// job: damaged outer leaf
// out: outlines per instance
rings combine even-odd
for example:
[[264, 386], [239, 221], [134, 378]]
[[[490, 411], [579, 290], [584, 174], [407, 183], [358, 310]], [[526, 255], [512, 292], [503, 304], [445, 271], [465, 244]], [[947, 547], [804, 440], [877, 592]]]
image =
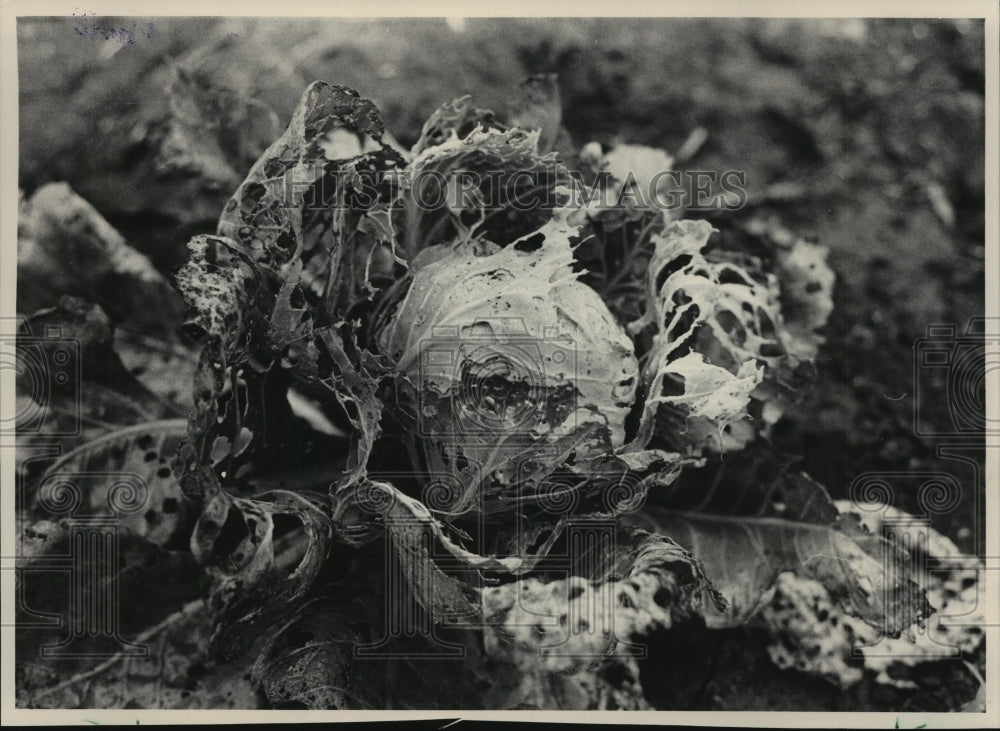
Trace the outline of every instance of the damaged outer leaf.
[[[403, 192], [406, 212], [405, 237], [410, 258], [428, 247], [478, 235], [504, 247], [536, 230], [553, 216], [553, 212], [568, 201], [567, 192], [559, 188], [569, 175], [555, 152], [540, 152], [540, 141], [544, 130], [529, 130], [498, 124], [489, 112], [473, 108], [466, 97], [441, 107], [428, 122], [414, 150]], [[437, 201], [443, 205], [426, 205]]]
[[199, 235], [188, 242], [189, 258], [185, 265], [176, 272], [174, 279], [193, 315], [186, 325], [191, 335], [198, 338], [206, 336], [219, 343], [229, 362], [240, 362], [246, 358], [251, 345], [253, 323], [250, 319], [259, 299], [264, 296], [262, 277], [255, 264], [252, 254], [234, 240], [217, 236]]
[[670, 363], [668, 372], [684, 380], [684, 392], [676, 395], [651, 396], [647, 404], [651, 406], [660, 403], [666, 403], [686, 406], [692, 414], [721, 425], [740, 419], [744, 414], [752, 390], [760, 381], [762, 370], [751, 361], [744, 362], [736, 374], [706, 362], [701, 354], [690, 353]]
[[747, 225], [747, 231], [766, 240], [774, 250], [776, 273], [780, 281], [782, 314], [784, 319], [785, 345], [790, 355], [805, 361], [815, 358], [819, 348], [825, 341], [822, 331], [834, 308], [833, 293], [836, 276], [827, 263], [828, 250], [821, 245], [805, 240], [774, 220], [753, 219]]
[[762, 447], [760, 452], [734, 455], [708, 471], [682, 474], [680, 479], [654, 490], [656, 506], [647, 505], [643, 512], [624, 517], [627, 523], [668, 535], [703, 561], [706, 575], [730, 604], [725, 613], [705, 605], [706, 624], [711, 627], [730, 627], [745, 623], [771, 598], [778, 575], [787, 570], [814, 579], [826, 587], [843, 611], [895, 636], [916, 618], [927, 617], [931, 610], [920, 586], [908, 578], [910, 558], [885, 539], [865, 533], [840, 518], [824, 488], [804, 474], [790, 468], [787, 458], [769, 453]]
[[[590, 580], [580, 576], [544, 583], [535, 577], [482, 590], [483, 616], [493, 629], [485, 634], [487, 653], [518, 666], [522, 677], [520, 689], [521, 703], [535, 708], [590, 709], [606, 707], [639, 709], [647, 707], [640, 689], [631, 642], [659, 627], [669, 628], [679, 619], [690, 616], [704, 593], [715, 594], [696, 559], [670, 539], [636, 530], [615, 555], [619, 565], [605, 580]], [[616, 696], [614, 705], [604, 706], [609, 695]], [[617, 677], [618, 682], [608, 682], [608, 676]]]
[[[651, 233], [655, 248], [647, 272], [648, 305], [643, 316], [628, 327], [635, 334], [653, 322], [657, 329], [642, 373], [649, 395], [641, 417], [639, 430], [630, 450], [646, 448], [657, 429], [657, 418], [665, 418], [668, 425], [685, 419], [691, 433], [679, 440], [697, 451], [706, 445], [719, 452], [741, 448], [776, 420], [784, 408], [790, 380], [799, 363], [814, 358], [819, 337], [813, 334], [812, 347], [805, 346], [801, 331], [787, 328], [779, 302], [785, 296], [775, 275], [764, 272], [756, 261], [716, 255], [711, 261], [703, 252], [714, 229], [707, 222], [682, 220], [669, 224], [662, 233]], [[832, 273], [797, 255], [787, 258], [784, 280], [790, 288], [788, 298], [803, 297], [814, 289], [814, 283], [803, 284], [800, 270], [806, 268], [822, 279], [821, 288], [832, 286]], [[702, 394], [713, 381], [729, 407], [704, 414], [700, 409], [713, 401], [691, 399], [687, 393]], [[760, 423], [755, 429], [748, 421], [746, 410], [751, 398], [760, 400]], [[806, 328], [811, 332], [824, 322], [829, 310], [815, 310]], [[692, 348], [710, 362], [713, 375], [699, 372]], [[665, 412], [658, 408], [662, 402], [685, 407]], [[676, 434], [665, 434], [669, 445], [677, 446]]]
[[[335, 395], [356, 431], [350, 445], [347, 464], [344, 474], [337, 483], [337, 487], [354, 483], [365, 474], [369, 454], [375, 441], [379, 437], [382, 405], [376, 394], [376, 385], [387, 372], [387, 366], [366, 351], [358, 350], [353, 335], [348, 338], [339, 338], [329, 329], [322, 329], [318, 334], [335, 366], [334, 375], [335, 380], [334, 387]], [[359, 362], [352, 361], [344, 347], [345, 342], [353, 345]]]
[[[381, 404], [374, 395], [373, 359], [354, 351], [353, 333], [344, 334], [352, 342], [341, 342], [339, 313], [350, 306], [357, 291], [371, 292], [366, 264], [359, 276], [356, 257], [360, 245], [368, 258], [383, 242], [371, 239], [378, 226], [358, 227], [369, 211], [355, 209], [354, 184], [360, 174], [392, 168], [400, 159], [398, 153], [379, 142], [384, 129], [373, 104], [349, 90], [316, 82], [306, 90], [284, 135], [267, 149], [226, 207], [215, 237], [196, 237], [189, 245], [192, 257], [174, 278], [193, 313], [188, 329], [208, 337], [196, 377], [195, 400], [189, 438], [175, 462], [186, 490], [196, 496], [211, 482], [205, 471], [221, 460], [212, 456], [218, 444], [238, 445], [247, 429], [255, 449], [262, 449], [264, 407], [254, 389], [283, 388], [280, 380], [262, 377], [277, 363], [321, 401], [343, 411], [354, 428], [346, 480], [358, 478], [377, 433]], [[243, 411], [227, 411], [220, 423], [220, 399], [228, 398], [236, 408], [238, 393], [230, 398], [226, 378], [246, 382]], [[343, 149], [343, 135], [371, 140], [359, 149], [377, 148], [348, 160], [329, 160]], [[367, 244], [356, 238], [363, 227]], [[270, 410], [284, 397], [276, 393]]]
[[[655, 251], [648, 269], [647, 284], [650, 301], [643, 319], [629, 325], [630, 332], [637, 332], [650, 323], [655, 323], [657, 330], [642, 373], [648, 396], [644, 405], [637, 434], [627, 451], [645, 449], [653, 437], [657, 412], [664, 398], [664, 386], [674, 380], [674, 363], [683, 353], [683, 349], [699, 326], [710, 321], [714, 315], [722, 297], [718, 283], [700, 253], [714, 229], [707, 222], [681, 221], [670, 225], [662, 235], [654, 235]], [[754, 370], [754, 383], [728, 391], [728, 399], [734, 405], [749, 397], [749, 393], [759, 380], [760, 374]], [[685, 371], [689, 376], [696, 361], [689, 359]], [[744, 383], [750, 374], [746, 373], [739, 381], [733, 379], [733, 386]], [[684, 372], [675, 376], [685, 381]], [[728, 417], [732, 411], [728, 409], [724, 413]], [[707, 393], [701, 399], [706, 402]]]
[[[212, 639], [213, 647], [223, 656], [228, 657], [242, 652], [257, 639], [257, 634], [299, 603], [310, 587], [327, 558], [332, 540], [332, 525], [328, 516], [312, 502], [296, 493], [285, 491], [274, 491], [253, 500], [232, 497], [223, 489], [217, 488], [206, 494], [202, 512], [191, 538], [191, 551], [211, 576], [210, 606], [216, 619], [216, 629]], [[289, 555], [276, 554], [274, 530], [276, 516], [289, 516], [299, 523], [303, 532], [288, 549]]]
[[[389, 203], [381, 197], [392, 193], [384, 188], [393, 171], [405, 163], [398, 152], [381, 141], [385, 129], [375, 105], [345, 87], [315, 82], [305, 91], [284, 134], [265, 151], [227, 205], [218, 224], [218, 234], [244, 243], [254, 252], [257, 263], [283, 281], [297, 260], [302, 260], [302, 287], [322, 301], [316, 315], [330, 323], [351, 306], [351, 299], [365, 289], [367, 283], [358, 279], [354, 248], [361, 248], [361, 263], [371, 257], [375, 246], [395, 246], [391, 231], [373, 225], [363, 229], [369, 233], [382, 231], [382, 237], [358, 237], [358, 228], [366, 215], [379, 215]], [[353, 136], [361, 141], [357, 148], [343, 145], [341, 138]], [[351, 155], [360, 148], [362, 154], [346, 159], [336, 158], [346, 149]]]
[[493, 112], [473, 106], [472, 96], [467, 95], [442, 104], [428, 119], [424, 124], [419, 137], [412, 150], [412, 155], [416, 156], [430, 148], [438, 146], [452, 139], [465, 137], [474, 129], [478, 127], [485, 129], [496, 128], [500, 130], [503, 126], [494, 117]]
[[[819, 675], [845, 688], [863, 680], [866, 671], [874, 675], [876, 682], [903, 688], [918, 687], [899, 669], [973, 654], [983, 642], [986, 600], [982, 558], [966, 556], [948, 539], [920, 520], [888, 505], [867, 505], [861, 515], [871, 535], [881, 535], [882, 525], [902, 537], [913, 553], [911, 580], [926, 588], [928, 601], [936, 615], [922, 622], [916, 616], [899, 637], [885, 636], [876, 629], [845, 612], [832, 600], [828, 591], [821, 583], [791, 573], [780, 576], [774, 598], [761, 610], [760, 621], [775, 640], [767, 647], [772, 660], [780, 667], [790, 667]], [[857, 512], [858, 506], [849, 501], [836, 501], [836, 508], [846, 515]], [[850, 662], [860, 654], [864, 663]], [[919, 555], [926, 551], [923, 567]]]

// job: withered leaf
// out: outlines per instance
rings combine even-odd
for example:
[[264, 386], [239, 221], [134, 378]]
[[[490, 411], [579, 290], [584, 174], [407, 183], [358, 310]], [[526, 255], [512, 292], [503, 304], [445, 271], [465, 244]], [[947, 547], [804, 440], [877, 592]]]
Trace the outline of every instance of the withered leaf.
[[[212, 581], [208, 601], [217, 626], [212, 639], [213, 646], [224, 658], [241, 654], [258, 638], [260, 633], [296, 606], [308, 591], [327, 558], [332, 540], [332, 523], [320, 505], [296, 493], [280, 490], [251, 499], [232, 497], [223, 489], [217, 487], [206, 495], [202, 511], [191, 539], [191, 547], [195, 556], [205, 567]], [[278, 541], [287, 534], [294, 534], [294, 539]]]

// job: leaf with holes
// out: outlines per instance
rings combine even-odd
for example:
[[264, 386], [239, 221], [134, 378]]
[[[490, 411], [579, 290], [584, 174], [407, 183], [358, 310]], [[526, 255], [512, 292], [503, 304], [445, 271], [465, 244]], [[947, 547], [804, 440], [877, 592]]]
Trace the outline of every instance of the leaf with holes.
[[632, 529], [622, 532], [622, 542], [614, 553], [615, 566], [601, 576], [586, 577], [579, 575], [547, 582], [533, 577], [482, 590], [483, 614], [490, 629], [486, 634], [486, 653], [519, 668], [521, 684], [513, 693], [519, 704], [531, 707], [587, 710], [606, 708], [646, 709], [634, 662], [640, 638], [657, 628], [668, 628], [690, 617], [703, 599], [724, 606], [695, 557], [665, 536]]
[[137, 536], [157, 545], [182, 545], [193, 513], [197, 508], [184, 495], [169, 466], [169, 461], [185, 433], [185, 420], [177, 419], [149, 423], [117, 430], [88, 442], [60, 457], [45, 470], [33, 488], [32, 511], [38, 520], [81, 515], [116, 517], [121, 534]]
[[217, 622], [212, 645], [223, 657], [242, 655], [260, 634], [303, 598], [328, 557], [332, 538], [332, 524], [322, 505], [297, 493], [284, 491], [262, 494], [251, 500], [233, 497], [220, 488], [208, 495], [191, 539], [193, 554], [206, 568], [212, 582], [208, 601]]
[[669, 484], [650, 490], [655, 496], [641, 513], [626, 516], [626, 522], [668, 535], [703, 561], [706, 575], [730, 604], [724, 613], [706, 603], [704, 611], [707, 624], [713, 627], [729, 627], [746, 623], [768, 601], [780, 573], [790, 571], [823, 584], [842, 610], [891, 635], [897, 635], [915, 619], [929, 616], [932, 611], [921, 588], [908, 577], [910, 558], [900, 547], [878, 535], [872, 535], [852, 521], [841, 519], [824, 488], [794, 467], [791, 459], [762, 446], [729, 456], [696, 472], [687, 471]]

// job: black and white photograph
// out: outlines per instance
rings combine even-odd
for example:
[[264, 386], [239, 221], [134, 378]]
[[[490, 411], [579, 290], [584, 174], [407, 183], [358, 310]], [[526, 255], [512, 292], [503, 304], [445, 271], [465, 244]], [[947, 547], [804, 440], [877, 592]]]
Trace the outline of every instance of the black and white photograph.
[[263, 712], [242, 720], [363, 720], [389, 710], [458, 722], [476, 711], [503, 720], [560, 720], [569, 711], [578, 722], [751, 724], [791, 724], [900, 728], [989, 727], [997, 723], [998, 466], [1000, 462], [996, 3], [910, 4], [895, 17], [776, 16], [766, 5], [730, 8], [755, 17], [651, 17], [699, 8], [587, 7], [588, 17], [481, 16], [334, 17], [375, 9], [202, 3], [183, 16], [167, 5], [81, 4], [36, 14], [28, 2], [3, 7], [3, 210], [0, 339], [4, 723], [154, 724], [160, 711], [189, 711], [170, 722], [226, 722], [204, 711]]

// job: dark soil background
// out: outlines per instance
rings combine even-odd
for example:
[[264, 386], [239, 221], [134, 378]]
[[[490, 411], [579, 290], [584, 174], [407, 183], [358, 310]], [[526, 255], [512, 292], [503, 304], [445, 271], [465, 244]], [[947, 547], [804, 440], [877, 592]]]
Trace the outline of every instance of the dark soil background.
[[[897, 506], [920, 515], [915, 472], [948, 472], [964, 487], [956, 507], [929, 517], [966, 552], [982, 551], [982, 441], [969, 434], [930, 439], [916, 435], [913, 407], [919, 398], [921, 423], [946, 432], [954, 417], [948, 407], [946, 371], [914, 370], [914, 345], [929, 324], [952, 323], [963, 333], [970, 318], [984, 313], [984, 34], [982, 21], [886, 20], [466, 20], [461, 27], [438, 20], [140, 19], [130, 43], [105, 39], [99, 28], [133, 28], [133, 19], [76, 17], [19, 20], [20, 184], [26, 195], [48, 181], [66, 181], [166, 273], [182, 262], [188, 237], [213, 230], [221, 207], [259, 154], [282, 129], [306, 84], [317, 79], [350, 86], [377, 103], [391, 131], [406, 146], [415, 141], [423, 121], [440, 104], [464, 93], [502, 114], [530, 73], [559, 73], [565, 124], [576, 144], [630, 142], [677, 150], [696, 127], [709, 133], [688, 169], [746, 171], [747, 207], [710, 216], [725, 237], [747, 231], [754, 221], [777, 223], [826, 245], [839, 280], [815, 392], [778, 426], [776, 444], [805, 458], [802, 466], [839, 498], [865, 473], [885, 472]], [[683, 650], [674, 638], [656, 638], [652, 654], [683, 652], [691, 667], [647, 663], [642, 678], [650, 697], [678, 708], [712, 709], [949, 710], [976, 692], [951, 666], [929, 673], [916, 692], [876, 688], [845, 694], [824, 681], [774, 669], [753, 639], [716, 633]], [[950, 457], [937, 452], [945, 444], [966, 445]]]

